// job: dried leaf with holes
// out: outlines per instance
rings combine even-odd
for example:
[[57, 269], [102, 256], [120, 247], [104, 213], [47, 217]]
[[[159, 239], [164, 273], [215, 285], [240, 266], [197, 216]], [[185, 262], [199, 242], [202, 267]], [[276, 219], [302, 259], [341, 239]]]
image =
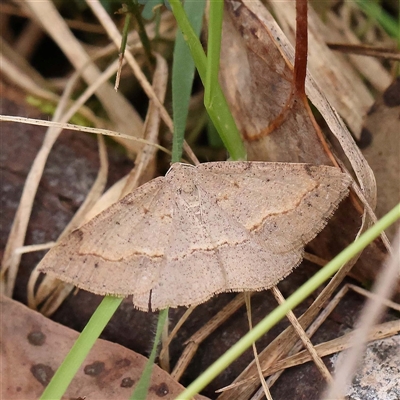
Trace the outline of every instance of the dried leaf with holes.
[[302, 164], [251, 162], [214, 162], [193, 166], [179, 163], [173, 164], [166, 176], [157, 178], [140, 187], [64, 239], [46, 255], [39, 266], [40, 270], [96, 294], [133, 295], [133, 305], [143, 310], [201, 304], [217, 293], [231, 291], [257, 291], [272, 287], [291, 272], [301, 261], [304, 244], [313, 239], [324, 226], [340, 202], [347, 194], [351, 178], [333, 167]]

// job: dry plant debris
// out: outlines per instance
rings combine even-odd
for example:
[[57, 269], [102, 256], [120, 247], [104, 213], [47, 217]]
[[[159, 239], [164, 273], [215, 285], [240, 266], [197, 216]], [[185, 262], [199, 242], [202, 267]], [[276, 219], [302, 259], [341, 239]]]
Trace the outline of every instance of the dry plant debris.
[[[366, 116], [359, 145], [361, 148], [366, 159], [373, 169], [377, 182], [377, 190], [378, 194], [376, 212], [378, 219], [383, 216], [399, 202], [400, 196], [400, 142], [399, 138], [400, 130], [400, 77], [397, 77], [386, 89], [373, 105]], [[389, 239], [393, 240], [396, 230], [400, 229], [400, 223], [399, 221], [386, 231], [388, 235]]]
[[304, 244], [311, 240], [325, 225], [340, 201], [347, 195], [350, 178], [337, 168], [303, 164], [242, 162], [203, 163], [196, 167], [179, 163], [173, 164], [166, 176], [157, 178], [142, 186], [74, 232], [46, 255], [37, 269], [97, 294], [133, 295], [133, 304], [141, 310], [193, 305], [204, 302], [214, 294], [219, 292], [261, 290], [272, 287], [291, 272], [301, 261]]
[[[249, 91], [249, 109], [245, 109], [233, 101], [231, 105], [235, 114], [239, 108], [242, 115], [236, 115], [239, 121], [249, 118], [249, 123], [244, 124], [243, 132], [246, 137], [248, 147], [254, 159], [261, 160], [293, 162], [309, 162], [315, 164], [330, 164], [332, 160], [314, 137], [313, 122], [308, 120], [307, 112], [301, 109], [301, 103], [288, 101], [288, 97], [284, 97], [277, 101], [274, 90], [278, 86], [279, 93], [290, 94], [292, 77], [291, 72], [292, 49], [281, 31], [276, 29], [274, 21], [268, 22], [268, 18], [264, 16], [264, 6], [253, 0], [252, 2], [230, 2], [236, 7], [235, 12], [230, 11], [230, 18], [237, 17], [235, 28], [238, 32], [245, 33], [248, 27], [251, 34], [247, 35], [248, 42], [244, 44], [250, 48], [249, 56], [238, 50], [242, 45], [241, 37], [236, 38], [232, 46], [223, 46], [223, 51], [235, 50], [232, 63], [226, 53], [221, 61], [229, 66], [229, 71], [239, 71], [239, 78], [228, 76], [224, 78], [224, 66], [222, 66], [221, 77], [228, 82], [229, 93], [239, 93], [242, 88]], [[329, 97], [329, 101], [333, 103], [341, 116], [345, 119], [353, 133], [357, 137], [363, 110], [371, 103], [371, 96], [367, 95], [369, 90], [365, 91], [360, 85], [365, 85], [365, 80], [370, 85], [381, 91], [387, 86], [390, 79], [390, 74], [379, 62], [361, 56], [358, 65], [354, 61], [356, 56], [351, 56], [350, 60], [364, 76], [366, 80], [356, 79], [360, 83], [355, 84], [356, 74], [350, 73], [349, 65], [342, 63], [340, 67], [334, 69], [333, 74], [327, 70], [327, 64], [332, 66], [337, 64], [333, 61], [324, 63], [317, 68], [318, 72], [325, 73], [322, 77], [323, 94]], [[326, 101], [322, 93], [319, 93], [312, 80], [308, 79], [307, 88], [311, 100], [318, 108], [333, 132], [338, 138], [351, 164], [363, 192], [369, 203], [373, 206], [374, 200], [374, 189], [373, 178], [364, 159], [359, 157], [358, 151], [345, 127]], [[328, 259], [339, 251], [339, 246], [334, 247], [331, 238], [335, 238], [335, 244], [341, 240], [346, 243], [352, 240], [360, 223], [361, 215], [349, 206], [351, 202], [349, 197], [341, 205], [330, 224], [345, 230], [326, 228], [313, 248], [318, 248], [320, 257]], [[63, 40], [67, 39], [67, 47], [60, 45], [76, 69], [82, 64], [82, 60], [89, 59], [82, 51], [81, 42], [76, 41], [64, 28], [58, 29], [62, 24], [61, 16], [56, 15], [57, 11], [50, 1], [45, 1], [38, 7], [28, 5], [31, 13], [39, 20], [45, 20], [43, 25], [55, 42], [62, 44]], [[353, 6], [346, 2], [328, 12], [328, 32], [319, 27], [320, 21], [315, 19], [313, 13], [309, 12], [311, 33], [318, 33], [314, 36], [319, 39], [324, 36], [331, 40], [335, 39], [342, 42], [344, 37], [351, 42], [355, 40], [350, 36], [352, 29], [349, 22], [354, 20], [354, 15], [349, 13], [347, 20], [341, 14]], [[128, 117], [136, 110], [127, 109], [128, 104], [121, 99], [117, 101], [110, 100], [113, 96], [124, 97], [114, 93], [112, 97], [109, 88], [102, 88], [99, 98], [107, 102], [103, 108], [108, 109], [110, 118], [113, 122], [114, 130], [117, 125], [123, 132], [145, 135], [142, 122], [138, 117], [132, 118]], [[353, 270], [358, 280], [372, 280], [384, 255], [383, 245], [376, 243], [369, 247]], [[273, 360], [279, 358], [283, 359], [285, 352], [288, 352], [292, 343], [297, 340], [297, 336], [292, 334], [289, 329], [268, 348], [259, 355], [263, 366], [268, 369], [268, 363], [273, 364], [272, 368], [280, 363]], [[43, 88], [49, 85], [38, 85], [39, 80], [31, 79], [30, 85], [26, 86], [26, 78], [29, 74], [21, 74], [15, 63], [10, 63], [10, 68], [5, 72], [8, 62], [8, 57], [5, 62], [1, 63], [2, 73], [17, 85], [32, 93], [47, 98], [43, 94]], [[90, 6], [106, 28], [102, 28], [98, 24], [99, 32], [106, 30], [119, 44], [119, 35], [108, 15], [104, 15], [100, 18], [101, 7], [98, 1], [91, 1]], [[332, 281], [322, 294], [320, 305], [316, 304], [299, 319], [302, 325], [307, 326], [325, 301], [339, 284]], [[394, 188], [386, 174], [385, 162], [384, 157], [376, 160], [382, 168], [382, 181], [377, 175], [378, 185], [378, 214], [380, 206], [379, 202], [386, 202], [382, 198], [382, 189], [385, 181], [389, 183], [390, 188]], [[260, 394], [253, 395], [255, 388], [254, 384], [249, 387], [236, 391], [228, 391], [222, 398], [259, 398]], [[169, 24], [161, 24], [161, 37], [166, 38], [165, 32], [170, 32], [169, 39], [173, 38], [174, 24], [168, 13], [162, 13], [161, 20]], [[340, 90], [334, 91], [334, 95], [339, 96], [336, 100], [328, 95], [327, 89], [334, 89], [335, 84], [328, 84], [328, 82], [342, 81], [342, 75], [348, 78]], [[326, 60], [328, 56], [338, 61], [337, 53], [329, 55], [326, 51], [324, 57], [320, 58], [320, 52], [315, 45], [315, 40], [310, 40], [310, 53], [317, 54], [319, 60]], [[28, 19], [28, 27], [24, 30], [22, 36], [26, 38], [34, 36], [28, 33], [32, 27], [43, 34], [39, 25], [35, 23], [34, 19]], [[375, 157], [373, 153], [381, 151], [376, 148], [368, 148], [364, 154], [373, 167]], [[281, 71], [283, 81], [277, 81], [273, 78], [271, 87], [267, 91], [266, 77], [275, 76], [277, 71]], [[141, 69], [134, 64], [135, 57], [128, 61], [137, 78], [146, 86], [148, 81], [142, 82], [140, 78]], [[252, 18], [243, 18], [243, 24], [239, 15], [238, 8], [242, 7], [241, 11], [248, 6]], [[160, 108], [162, 117], [167, 125], [171, 126], [170, 118], [161, 107], [160, 102], [154, 101], [156, 107]], [[293, 30], [290, 26], [291, 20], [282, 23], [282, 27], [289, 38]], [[263, 41], [268, 35], [272, 38], [278, 50], [274, 51]], [[91, 74], [84, 75], [87, 82], [92, 82], [96, 74], [90, 63]], [[382, 120], [388, 120], [377, 113], [372, 115], [380, 127]], [[139, 47], [135, 40], [135, 45], [132, 41], [131, 51], [136, 58]], [[274, 107], [274, 100], [277, 106], [284, 104], [283, 109], [268, 111], [269, 107]], [[286, 376], [282, 381], [293, 396], [293, 393]], [[268, 71], [256, 57], [261, 54], [263, 62], [268, 66]], [[259, 121], [251, 113], [261, 110]], [[254, 33], [258, 36], [254, 47], [251, 40]], [[254, 86], [244, 81], [249, 77], [255, 82]], [[152, 171], [150, 167], [151, 172], [145, 178], [137, 179], [141, 183], [147, 180]], [[148, 88], [146, 92], [151, 99], [154, 93]], [[235, 38], [234, 33], [228, 31], [227, 38]], [[279, 129], [284, 125], [291, 127], [284, 132]], [[367, 120], [365, 127], [375, 131]], [[257, 18], [264, 19], [261, 26], [257, 24]], [[274, 377], [268, 381], [269, 386], [278, 378]], [[15, 53], [21, 53], [15, 49], [20, 49], [18, 45], [12, 47]], [[91, 111], [91, 120], [99, 120]], [[335, 38], [342, 31], [344, 31], [343, 38]], [[263, 118], [267, 115], [271, 115], [270, 119], [264, 122]], [[194, 316], [190, 324], [193, 325], [198, 317]], [[57, 95], [49, 91], [47, 93], [52, 98]], [[86, 292], [81, 292], [77, 296], [87, 295], [91, 295]], [[232, 371], [224, 373], [231, 379]], [[342, 271], [340, 280], [346, 275], [346, 271]], [[277, 128], [278, 133], [265, 127]], [[231, 336], [239, 335], [237, 331], [232, 331]], [[149, 172], [148, 168], [141, 164], [141, 168]], [[251, 73], [248, 73], [247, 62], [249, 62]], [[257, 135], [267, 130], [268, 135]], [[374, 145], [382, 140], [378, 138], [374, 141]], [[284, 8], [287, 5], [277, 5], [273, 6]], [[100, 392], [97, 397], [105, 395], [105, 392]], [[211, 149], [207, 148], [207, 160]], [[220, 347], [221, 342], [217, 342], [215, 348]], [[126, 146], [131, 145], [130, 141], [125, 141]], [[306, 384], [314, 378], [309, 376]], [[343, 210], [348, 210], [348, 215], [344, 215]], [[243, 93], [240, 93], [239, 99], [244, 98]], [[225, 333], [232, 329], [232, 325], [230, 325]], [[125, 114], [122, 121], [118, 116]], [[290, 10], [283, 10], [288, 16]], [[198, 147], [195, 154], [201, 154]], [[229, 23], [225, 20], [225, 30]], [[15, 78], [15, 70], [20, 74]], [[248, 132], [249, 126], [255, 130]], [[77, 315], [76, 319], [82, 318], [82, 315]], [[252, 364], [246, 369], [251, 371]], [[395, 111], [398, 107], [393, 107], [391, 111]], [[394, 147], [389, 146], [391, 150], [396, 151]], [[261, 293], [256, 296], [262, 296], [267, 294]], [[238, 320], [238, 313], [233, 319]], [[103, 96], [107, 92], [111, 96]], [[296, 273], [304, 270], [299, 268]], [[30, 45], [30, 50], [36, 46]], [[270, 55], [272, 60], [266, 60]], [[313, 61], [310, 58], [310, 68]], [[60, 23], [54, 24], [55, 19]], [[78, 51], [79, 57], [74, 56]], [[14, 75], [9, 76], [10, 70]], [[157, 94], [162, 103], [161, 96]], [[268, 26], [268, 31], [263, 25]], [[394, 195], [399, 193], [394, 190]], [[49, 18], [50, 14], [55, 18]], [[154, 132], [156, 138], [158, 132]], [[382, 139], [386, 143], [390, 141]], [[350, 229], [352, 223], [354, 229]], [[198, 341], [194, 344], [198, 347]], [[306, 359], [310, 359], [308, 353]], [[275, 53], [279, 56], [274, 58]], [[109, 109], [114, 106], [114, 110]], [[273, 122], [278, 122], [275, 126]], [[343, 157], [341, 161], [346, 161]], [[351, 267], [346, 267], [348, 271]], [[306, 396], [303, 391], [302, 396]]]
[[[10, 400], [31, 400], [38, 399], [78, 336], [78, 332], [56, 323], [19, 303], [6, 297], [0, 296], [0, 306], [7, 323], [1, 325], [2, 346], [8, 350], [1, 352], [0, 373], [0, 398]], [[145, 357], [122, 346], [114, 343], [99, 339], [75, 377], [63, 398], [71, 399], [81, 397], [87, 400], [110, 399], [129, 399], [133, 389], [140, 377], [146, 361]], [[155, 365], [148, 395], [147, 400], [165, 399], [170, 400], [175, 399], [184, 388], [159, 367]], [[199, 395], [194, 398], [198, 400], [207, 398]]]

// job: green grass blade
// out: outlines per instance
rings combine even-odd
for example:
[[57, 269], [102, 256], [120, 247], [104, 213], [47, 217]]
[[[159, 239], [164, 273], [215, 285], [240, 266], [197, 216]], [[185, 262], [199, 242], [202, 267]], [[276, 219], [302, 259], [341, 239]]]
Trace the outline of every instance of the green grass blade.
[[116, 310], [124, 298], [109, 296], [105, 296], [74, 344], [73, 346], [41, 396], [40, 400], [50, 400], [61, 399], [67, 388], [96, 341]]
[[222, 372], [248, 348], [257, 340], [274, 326], [278, 322], [285, 317], [288, 311], [292, 310], [303, 301], [323, 283], [327, 280], [335, 273], [347, 262], [366, 247], [370, 243], [384, 230], [400, 218], [400, 203], [363, 234], [305, 283], [282, 304], [273, 311], [234, 345], [193, 382], [178, 397], [178, 399], [190, 399], [198, 393], [214, 379], [218, 375]]
[[391, 36], [397, 40], [397, 45], [400, 46], [400, 25], [399, 20], [397, 20], [384, 10], [382, 6], [370, 0], [356, 0], [357, 5], [359, 6], [362, 11], [364, 11], [367, 16], [378, 22], [387, 33]]
[[[183, 37], [182, 32], [178, 30], [176, 37], [174, 50], [172, 72], [172, 91], [173, 113], [174, 129], [172, 153], [172, 163], [181, 161], [182, 149], [191, 93], [194, 75], [195, 67], [193, 59], [190, 53], [190, 50]], [[189, 23], [192, 25], [194, 34], [199, 38], [205, 6], [205, 0], [198, 1], [186, 1], [184, 7], [187, 14]]]
[[125, 12], [125, 18], [124, 25], [121, 37], [121, 42], [120, 49], [119, 53], [122, 57], [125, 53], [127, 41], [129, 30], [130, 23], [132, 18], [132, 14], [127, 10], [126, 6], [122, 6]]
[[151, 43], [148, 37], [140, 10], [139, 5], [137, 0], [131, 0], [129, 9], [135, 17], [138, 27], [138, 32], [140, 40], [141, 40], [144, 51], [147, 58], [150, 66], [155, 66], [155, 58], [151, 50]]
[[[205, 104], [207, 111], [232, 159], [235, 160], [242, 160], [246, 159], [246, 152], [238, 130], [220, 86], [219, 84], [214, 90], [212, 105], [212, 109]], [[173, 12], [176, 19], [190, 50], [201, 79], [204, 86], [206, 83], [207, 59], [199, 39], [196, 35], [187, 17], [180, 0], [170, 0], [170, 4]]]
[[168, 316], [168, 308], [159, 312], [157, 327], [154, 343], [151, 353], [147, 362], [145, 368], [137, 385], [131, 397], [131, 400], [142, 400], [147, 398], [148, 389], [150, 384], [152, 371], [157, 352], [157, 349], [160, 342], [162, 332], [166, 321]]
[[220, 58], [221, 41], [222, 31], [223, 10], [224, 4], [222, 0], [212, 0], [210, 4], [208, 38], [207, 55], [207, 66], [205, 87], [204, 102], [208, 107], [212, 107], [214, 90], [219, 84], [218, 77]]

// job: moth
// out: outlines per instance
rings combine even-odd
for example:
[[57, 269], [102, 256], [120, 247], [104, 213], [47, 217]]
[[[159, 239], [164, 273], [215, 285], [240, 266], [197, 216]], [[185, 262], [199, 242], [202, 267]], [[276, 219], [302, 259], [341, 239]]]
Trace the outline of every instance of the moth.
[[351, 177], [334, 167], [305, 164], [254, 162], [211, 162], [195, 166], [179, 163], [173, 164], [165, 177], [158, 177], [143, 185], [73, 232], [47, 253], [37, 269], [78, 287], [100, 295], [132, 296], [134, 305], [142, 310], [194, 305], [204, 302], [217, 293], [232, 291], [259, 291], [272, 287], [289, 274], [301, 262], [305, 244], [311, 240], [322, 230], [342, 199], [347, 195]]

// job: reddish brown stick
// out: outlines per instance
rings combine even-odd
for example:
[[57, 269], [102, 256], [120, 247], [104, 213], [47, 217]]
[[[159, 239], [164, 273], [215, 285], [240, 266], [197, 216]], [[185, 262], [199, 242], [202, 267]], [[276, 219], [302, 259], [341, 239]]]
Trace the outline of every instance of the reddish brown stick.
[[296, 39], [295, 54], [294, 77], [294, 86], [295, 90], [299, 96], [305, 96], [305, 83], [307, 63], [308, 41], [308, 34], [307, 11], [307, 0], [296, 0]]

